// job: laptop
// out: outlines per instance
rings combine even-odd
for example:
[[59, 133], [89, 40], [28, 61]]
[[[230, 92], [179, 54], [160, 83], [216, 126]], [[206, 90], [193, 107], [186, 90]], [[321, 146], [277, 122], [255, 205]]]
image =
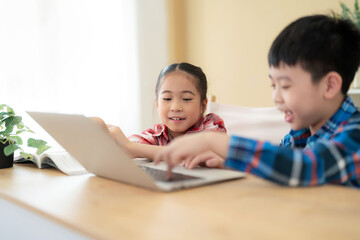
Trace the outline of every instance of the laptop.
[[146, 159], [131, 159], [119, 144], [117, 144], [107, 132], [94, 122], [88, 118], [82, 115], [52, 113], [38, 112], [26, 112], [41, 126], [66, 150], [89, 172], [98, 176], [149, 189], [167, 192], [182, 189], [210, 184], [244, 177], [245, 173], [225, 169], [203, 168], [187, 169], [181, 166], [176, 166], [173, 170], [173, 176], [170, 180], [167, 176], [167, 166], [164, 162], [157, 165]]

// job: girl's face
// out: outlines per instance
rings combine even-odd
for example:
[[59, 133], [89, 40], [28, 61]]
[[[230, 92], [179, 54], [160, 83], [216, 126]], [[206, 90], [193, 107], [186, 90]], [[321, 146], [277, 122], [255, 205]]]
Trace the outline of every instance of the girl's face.
[[156, 101], [157, 112], [158, 112], [161, 122], [167, 126], [169, 133], [172, 138], [185, 134], [188, 130], [191, 127], [201, 118], [206, 107], [206, 100], [201, 104], [200, 95], [195, 85], [197, 79], [188, 73], [181, 71], [174, 71], [164, 76], [161, 86], [158, 92], [158, 97]]

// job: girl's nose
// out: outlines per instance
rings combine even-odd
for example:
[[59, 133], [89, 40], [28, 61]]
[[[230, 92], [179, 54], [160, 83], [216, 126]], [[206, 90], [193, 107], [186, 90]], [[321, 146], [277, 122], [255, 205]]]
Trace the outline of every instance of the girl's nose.
[[178, 101], [174, 101], [172, 105], [171, 106], [171, 111], [182, 111], [183, 109], [182, 110], [182, 106]]

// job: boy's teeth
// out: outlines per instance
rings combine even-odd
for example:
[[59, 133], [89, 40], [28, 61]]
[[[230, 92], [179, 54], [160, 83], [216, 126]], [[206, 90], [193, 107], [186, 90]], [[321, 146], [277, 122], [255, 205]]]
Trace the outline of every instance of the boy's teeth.
[[294, 116], [292, 112], [287, 110], [286, 112], [285, 110], [285, 121], [287, 122], [291, 122], [292, 121]]

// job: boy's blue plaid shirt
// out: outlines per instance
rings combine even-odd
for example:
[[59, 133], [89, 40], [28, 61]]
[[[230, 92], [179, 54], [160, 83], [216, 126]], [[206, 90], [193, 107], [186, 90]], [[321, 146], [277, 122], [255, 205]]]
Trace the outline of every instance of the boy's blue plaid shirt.
[[291, 130], [289, 134], [285, 136], [281, 142], [280, 146], [275, 146], [268, 142], [254, 140], [231, 135], [230, 146], [227, 159], [225, 163], [226, 167], [237, 169], [241, 171], [249, 172], [261, 177], [275, 182], [280, 184], [292, 186], [308, 186], [329, 183], [360, 187], [360, 112], [355, 107], [350, 97], [347, 97], [340, 107], [338, 111], [328, 120], [324, 126], [311, 137], [309, 129], [304, 129], [296, 131]]

